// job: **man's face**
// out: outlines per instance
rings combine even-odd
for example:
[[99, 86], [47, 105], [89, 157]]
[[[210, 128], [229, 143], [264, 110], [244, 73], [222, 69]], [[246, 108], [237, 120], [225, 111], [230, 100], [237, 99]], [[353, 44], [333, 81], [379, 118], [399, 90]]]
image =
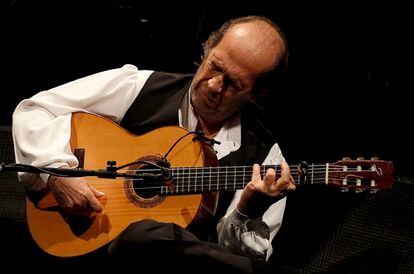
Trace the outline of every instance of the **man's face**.
[[193, 105], [198, 115], [208, 122], [215, 123], [223, 121], [236, 111], [249, 99], [251, 89], [254, 81], [247, 77], [246, 72], [238, 66], [234, 66], [233, 64], [227, 57], [220, 53], [219, 45], [202, 63], [198, 71], [192, 84], [192, 90], [191, 97]]
[[[212, 49], [203, 61], [196, 74], [192, 84], [191, 100], [198, 116], [207, 122], [214, 124], [222, 122], [238, 110], [248, 99], [252, 98], [252, 90], [258, 76], [271, 69], [279, 57], [281, 50], [280, 46], [273, 45], [266, 42], [262, 43], [264, 32], [257, 30], [257, 26], [252, 26], [253, 23], [244, 23], [232, 27], [224, 36], [220, 43]], [[267, 24], [266, 28], [271, 28]]]

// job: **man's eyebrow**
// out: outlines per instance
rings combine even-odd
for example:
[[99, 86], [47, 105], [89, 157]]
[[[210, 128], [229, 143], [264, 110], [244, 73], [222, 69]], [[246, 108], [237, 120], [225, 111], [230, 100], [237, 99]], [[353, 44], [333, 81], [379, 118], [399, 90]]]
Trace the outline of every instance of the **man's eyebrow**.
[[243, 89], [244, 86], [242, 82], [237, 78], [235, 78], [229, 75], [227, 71], [220, 62], [218, 59], [217, 61], [212, 58], [210, 58], [206, 61], [212, 66], [219, 71], [225, 74], [227, 78], [229, 78], [239, 89]]

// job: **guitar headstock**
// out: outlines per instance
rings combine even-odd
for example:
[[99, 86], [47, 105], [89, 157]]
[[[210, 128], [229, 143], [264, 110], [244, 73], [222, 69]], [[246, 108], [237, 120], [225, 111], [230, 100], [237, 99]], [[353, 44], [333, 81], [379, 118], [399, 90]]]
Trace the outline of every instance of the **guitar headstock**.
[[380, 160], [374, 158], [370, 160], [366, 160], [359, 158], [355, 160], [345, 158], [330, 165], [329, 166], [327, 177], [327, 183], [340, 187], [344, 190], [368, 191], [375, 192], [379, 190], [387, 189], [391, 188], [394, 181], [394, 168], [392, 162], [388, 161]]

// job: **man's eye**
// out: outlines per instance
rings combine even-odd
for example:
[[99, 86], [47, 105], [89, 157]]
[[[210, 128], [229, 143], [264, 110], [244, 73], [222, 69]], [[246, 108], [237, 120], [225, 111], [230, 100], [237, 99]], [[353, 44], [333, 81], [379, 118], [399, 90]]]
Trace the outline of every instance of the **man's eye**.
[[[238, 82], [227, 75], [224, 74], [224, 81], [225, 85], [230, 86], [234, 89], [234, 90], [239, 91], [243, 89], [242, 87]], [[210, 59], [206, 62], [210, 65], [213, 70], [219, 73], [223, 73], [224, 71], [222, 68], [213, 61]]]
[[230, 78], [229, 81], [231, 85], [232, 85], [234, 89], [238, 91], [242, 90], [242, 88], [238, 82]]
[[222, 70], [217, 64], [210, 60], [208, 60], [208, 63], [212, 68], [213, 69], [219, 72], [222, 72]]

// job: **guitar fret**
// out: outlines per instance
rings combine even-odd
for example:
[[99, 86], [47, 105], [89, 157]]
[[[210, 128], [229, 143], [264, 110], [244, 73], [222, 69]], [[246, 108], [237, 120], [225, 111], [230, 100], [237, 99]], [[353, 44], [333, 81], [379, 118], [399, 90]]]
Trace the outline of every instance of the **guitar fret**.
[[[219, 181], [220, 175], [219, 177], [219, 172], [217, 171], [219, 171], [216, 167], [216, 172], [217, 176], [216, 174], [217, 178], [217, 188], [219, 188]], [[226, 190], [226, 186], [225, 184], [225, 188]]]
[[227, 178], [228, 175], [228, 171], [227, 173], [228, 168], [226, 165], [225, 170], [225, 189], [227, 189], [227, 182], [228, 176]]
[[209, 189], [211, 189], [211, 166], [208, 168], [210, 169], [209, 176]]
[[[203, 180], [202, 179], [202, 175], [201, 177], [201, 183], [200, 190], [203, 191], [204, 189]], [[197, 167], [197, 169], [198, 169], [198, 168]], [[202, 172], [201, 171], [201, 173], [202, 173]], [[196, 174], [197, 174], [197, 173], [196, 172]]]
[[[175, 178], [174, 182], [175, 181], [176, 181], [180, 183], [181, 187], [181, 192], [184, 192], [184, 188], [183, 190], [184, 185], [179, 175], [179, 169], [176, 169], [175, 172], [173, 170], [173, 178]], [[179, 188], [178, 189], [179, 191]]]
[[237, 168], [235, 165], [234, 170], [234, 177], [233, 188], [236, 189], [236, 180]]
[[[187, 182], [188, 188], [187, 186], [188, 190], [187, 192], [190, 193], [190, 187], [191, 185], [190, 180], [189, 178]], [[183, 169], [183, 176], [184, 174], [184, 167]]]
[[315, 183], [314, 182], [314, 165], [312, 162], [312, 169], [311, 180], [311, 184]]
[[243, 166], [243, 178], [242, 185], [243, 187], [246, 182], [246, 166]]
[[179, 180], [175, 180], [174, 183], [174, 189], [177, 194], [179, 192], [179, 188], [180, 184]]
[[[184, 178], [179, 178], [181, 179], [182, 189], [182, 193], [185, 193], [185, 182]], [[180, 174], [180, 169], [179, 167], [177, 171], [179, 177]], [[182, 167], [181, 169], [181, 173], [182, 173]], [[183, 177], [182, 174], [181, 175], [181, 177]]]
[[197, 186], [197, 168], [195, 168], [195, 179], [194, 192], [196, 192]]

